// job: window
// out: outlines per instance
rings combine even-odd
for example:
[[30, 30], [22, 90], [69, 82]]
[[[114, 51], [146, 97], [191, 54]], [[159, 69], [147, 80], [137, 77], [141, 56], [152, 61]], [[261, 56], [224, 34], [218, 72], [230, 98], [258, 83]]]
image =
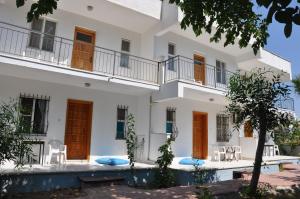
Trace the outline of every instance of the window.
[[120, 65], [121, 67], [125, 67], [128, 68], [129, 66], [129, 61], [130, 45], [130, 41], [128, 40], [122, 40], [121, 47], [121, 53], [122, 51], [121, 56]]
[[56, 23], [52, 21], [51, 21], [41, 18], [37, 19], [35, 19], [32, 21], [31, 28], [33, 31], [30, 35], [29, 46], [30, 47], [52, 52], [54, 47], [54, 39], [56, 28]]
[[173, 58], [175, 55], [175, 48], [176, 50], [175, 44], [169, 43], [168, 44], [168, 70], [176, 71], [175, 70], [175, 59]]
[[216, 77], [217, 83], [226, 84], [226, 65], [225, 63], [218, 60], [216, 62]]
[[125, 139], [126, 135], [126, 124], [127, 120], [128, 108], [123, 106], [118, 106], [117, 111], [117, 123], [116, 132], [117, 130], [116, 135], [116, 139]]
[[218, 114], [216, 120], [217, 118], [217, 142], [228, 142], [230, 137], [229, 132], [229, 116], [222, 114]]
[[166, 115], [166, 133], [172, 133], [173, 131], [174, 126], [175, 128], [176, 111], [175, 108], [167, 108]]
[[21, 131], [24, 133], [40, 135], [45, 135], [47, 131], [48, 123], [48, 113], [49, 99], [37, 99], [39, 98], [21, 96], [20, 99], [20, 115], [21, 119], [20, 119], [23, 125]]

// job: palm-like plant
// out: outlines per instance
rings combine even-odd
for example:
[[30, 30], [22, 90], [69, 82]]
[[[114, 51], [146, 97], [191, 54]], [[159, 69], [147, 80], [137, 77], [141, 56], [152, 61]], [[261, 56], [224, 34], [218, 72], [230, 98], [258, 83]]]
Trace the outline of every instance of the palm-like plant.
[[294, 79], [292, 81], [294, 85], [295, 90], [300, 96], [300, 75], [299, 75]]

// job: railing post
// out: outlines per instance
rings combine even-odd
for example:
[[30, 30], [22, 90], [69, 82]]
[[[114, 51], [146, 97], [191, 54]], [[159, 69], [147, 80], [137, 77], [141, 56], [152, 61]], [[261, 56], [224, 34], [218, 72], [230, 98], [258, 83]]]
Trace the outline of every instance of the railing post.
[[160, 62], [158, 62], [157, 65], [157, 84], [159, 84], [160, 80], [160, 75], [161, 77], [160, 70]]
[[164, 70], [163, 74], [164, 78], [163, 83], [166, 83], [167, 81], [166, 76], [167, 78], [167, 61], [162, 62], [164, 63], [164, 67], [163, 65]]
[[[58, 55], [57, 65], [59, 65], [60, 56], [61, 52], [62, 40], [62, 38], [60, 38], [60, 43]], [[74, 43], [73, 44], [74, 46]]]
[[113, 77], [115, 74], [115, 69], [116, 55], [116, 51], [114, 51], [114, 55], [113, 66]]
[[216, 89], [217, 87], [216, 74], [217, 73], [216, 68], [217, 67], [213, 67], [214, 71], [214, 85]]
[[178, 60], [178, 80], [180, 80], [180, 56], [177, 56]]

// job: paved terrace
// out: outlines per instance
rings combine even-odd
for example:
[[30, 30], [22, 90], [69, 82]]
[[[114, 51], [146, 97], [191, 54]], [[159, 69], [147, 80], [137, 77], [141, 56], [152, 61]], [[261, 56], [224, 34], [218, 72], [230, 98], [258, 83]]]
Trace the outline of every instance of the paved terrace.
[[[77, 172], [90, 171], [108, 171], [127, 170], [130, 168], [129, 165], [116, 166], [102, 165], [95, 163], [89, 163], [85, 161], [81, 162], [67, 161], [67, 163], [60, 165], [56, 164], [46, 165], [26, 165], [22, 168], [16, 168], [11, 164], [7, 164], [1, 167], [0, 170], [1, 173], [53, 173]], [[237, 160], [229, 161], [220, 161], [222, 162], [215, 161], [205, 160], [205, 164], [201, 168], [208, 169], [229, 169], [250, 167], [253, 166], [254, 160], [243, 160], [235, 161]], [[300, 164], [300, 157], [284, 156], [275, 156], [271, 157], [264, 158], [264, 160], [266, 165], [271, 164], [275, 164], [279, 162], [297, 161], [297, 159]], [[181, 165], [178, 163], [181, 158], [175, 158], [170, 168], [188, 171], [194, 170], [194, 165]], [[155, 168], [155, 163], [150, 161], [149, 162], [141, 163], [139, 162], [135, 164], [135, 169], [148, 169]]]
[[[125, 185], [117, 185], [115, 186], [89, 187], [81, 191], [77, 189], [70, 189], [60, 190], [49, 193], [50, 192], [35, 193], [19, 194], [14, 196], [14, 198], [31, 199], [36, 199], [41, 198], [45, 199], [50, 198], [66, 198], [89, 199], [95, 198], [104, 199], [113, 199], [117, 198], [122, 199], [144, 199], [157, 198], [164, 199], [168, 198], [187, 199], [196, 199], [195, 191], [196, 191], [195, 186], [186, 186], [174, 187], [166, 189], [137, 189], [129, 187]], [[268, 183], [273, 186], [278, 187], [290, 188], [294, 185], [299, 186], [300, 182], [300, 165], [286, 165], [284, 171], [275, 174], [267, 175], [262, 174], [260, 180], [261, 183]], [[211, 192], [216, 195], [236, 194], [243, 184], [247, 183], [247, 181], [238, 180], [230, 180], [232, 181], [227, 181], [210, 184], [206, 185]], [[248, 181], [250, 178], [246, 178]]]

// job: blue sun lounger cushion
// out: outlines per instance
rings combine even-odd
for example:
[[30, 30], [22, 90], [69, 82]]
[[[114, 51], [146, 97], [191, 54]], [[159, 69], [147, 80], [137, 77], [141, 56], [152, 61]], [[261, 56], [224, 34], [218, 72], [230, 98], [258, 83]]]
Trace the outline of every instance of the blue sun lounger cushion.
[[95, 160], [98, 164], [111, 165], [111, 166], [124, 165], [129, 163], [129, 161], [125, 159], [115, 158], [100, 158]]
[[200, 166], [204, 164], [205, 163], [204, 160], [191, 158], [184, 158], [180, 160], [179, 163], [179, 164], [186, 165], [195, 165]]

